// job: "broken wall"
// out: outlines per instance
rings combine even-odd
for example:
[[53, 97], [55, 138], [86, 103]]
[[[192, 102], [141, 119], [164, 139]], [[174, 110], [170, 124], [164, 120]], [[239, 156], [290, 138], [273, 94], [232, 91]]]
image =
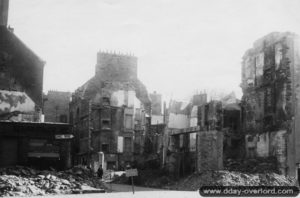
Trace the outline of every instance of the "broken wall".
[[154, 93], [150, 93], [149, 96], [151, 100], [151, 112], [152, 110], [151, 114], [154, 115], [161, 115], [162, 113], [162, 96], [161, 94], [157, 94], [155, 91]]
[[170, 128], [174, 128], [179, 129], [188, 128], [189, 126], [189, 116], [184, 114], [177, 114], [171, 113], [169, 114], [168, 127]]
[[48, 122], [54, 122], [69, 123], [69, 104], [71, 96], [71, 92], [52, 91], [48, 91], [47, 95], [44, 101], [44, 109], [45, 121]]
[[[19, 39], [14, 33], [4, 26], [0, 26], [0, 89], [3, 90], [25, 92], [35, 103], [39, 108], [42, 108], [42, 103], [43, 75], [44, 68], [45, 62], [42, 60]], [[1, 1], [1, 5], [2, 3], [5, 1]]]
[[[254, 43], [253, 48], [247, 51], [243, 57], [242, 70], [242, 81], [241, 86], [243, 90], [243, 97], [242, 101], [243, 107], [243, 129], [246, 134], [253, 134], [251, 135], [270, 133], [269, 155], [273, 152], [282, 157], [278, 157], [278, 165], [283, 173], [287, 173], [294, 176], [296, 172], [296, 164], [299, 160], [300, 149], [299, 118], [299, 97], [300, 91], [299, 87], [300, 77], [300, 65], [299, 36], [295, 34], [287, 32], [281, 33], [277, 32], [273, 32], [258, 40]], [[257, 155], [265, 156], [269, 147], [261, 140], [255, 143]], [[286, 131], [286, 135], [281, 136], [279, 131]], [[271, 145], [275, 141], [274, 145], [280, 145], [278, 148]], [[281, 147], [286, 147], [283, 152]]]
[[9, 91], [4, 90], [0, 90], [0, 120], [22, 121], [31, 121], [40, 122], [41, 116], [41, 112], [36, 110], [36, 106], [34, 102], [25, 92]]
[[218, 131], [205, 131], [201, 132], [197, 132], [197, 171], [200, 172], [212, 170], [219, 170], [223, 168], [223, 133]]

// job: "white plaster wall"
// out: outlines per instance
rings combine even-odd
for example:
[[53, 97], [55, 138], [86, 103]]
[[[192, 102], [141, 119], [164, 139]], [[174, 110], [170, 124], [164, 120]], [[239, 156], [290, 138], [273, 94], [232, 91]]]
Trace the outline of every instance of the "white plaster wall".
[[151, 123], [152, 125], [159, 124], [163, 124], [163, 116], [161, 115], [152, 115], [151, 118]]
[[197, 117], [198, 110], [198, 106], [193, 106], [192, 110], [191, 111], [191, 117]]
[[257, 146], [256, 150], [258, 158], [259, 157], [268, 157], [269, 155], [269, 133], [265, 133], [258, 135], [257, 142]]
[[193, 106], [192, 110], [191, 111], [190, 123], [189, 123], [190, 125], [188, 126], [193, 127], [197, 126], [198, 120], [198, 106]]
[[111, 96], [111, 106], [115, 106], [120, 107], [123, 105], [125, 105], [125, 91], [123, 90], [120, 90], [113, 92]]
[[[0, 90], [0, 110], [3, 112], [11, 112], [16, 111], [25, 112], [34, 112], [35, 110], [35, 104], [32, 100], [25, 92], [9, 91], [4, 90]], [[13, 100], [15, 104], [13, 104], [7, 100]]]
[[196, 127], [198, 123], [198, 118], [190, 118], [190, 127]]
[[117, 149], [118, 153], [123, 153], [123, 144], [124, 138], [122, 136], [118, 136]]
[[178, 114], [170, 113], [169, 117], [169, 121], [168, 126], [170, 128], [174, 128], [179, 129], [188, 128], [189, 126], [189, 119], [187, 115], [183, 114]]
[[130, 90], [129, 92], [128, 90], [128, 102], [127, 106], [130, 107], [135, 107], [135, 97], [136, 99], [135, 95], [135, 91]]
[[141, 104], [140, 100], [136, 97], [136, 92], [133, 90], [126, 91], [124, 90], [120, 90], [113, 92], [111, 95], [111, 106], [115, 106], [120, 107], [124, 105], [128, 106], [129, 107], [141, 108]]

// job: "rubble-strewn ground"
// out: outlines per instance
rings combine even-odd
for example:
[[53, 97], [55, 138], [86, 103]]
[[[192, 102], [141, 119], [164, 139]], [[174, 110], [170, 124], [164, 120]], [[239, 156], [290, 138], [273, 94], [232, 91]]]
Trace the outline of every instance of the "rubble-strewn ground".
[[231, 159], [227, 159], [224, 163], [224, 170], [220, 171], [207, 171], [200, 174], [196, 173], [190, 175], [176, 182], [175, 184], [169, 186], [167, 187], [171, 189], [182, 190], [198, 190], [201, 186], [205, 185], [220, 186], [265, 186], [291, 186], [295, 185], [295, 178], [287, 177], [283, 175], [279, 175], [276, 158], [269, 157], [269, 158], [242, 159], [235, 160]]
[[63, 194], [80, 193], [84, 191], [93, 191], [95, 192], [104, 191], [106, 188], [100, 180], [89, 170], [82, 167], [75, 167], [69, 170], [64, 171], [46, 170], [41, 171], [32, 169], [27, 167], [15, 166], [17, 167], [12, 167], [4, 168], [0, 169], [0, 196], [22, 196], [35, 195], [58, 194]]
[[[258, 173], [252, 174], [239, 172], [235, 171], [230, 171], [224, 170], [222, 171], [207, 171], [200, 174], [196, 173], [190, 175], [175, 182], [170, 177], [166, 176], [160, 176], [154, 173], [151, 177], [147, 174], [147, 177], [135, 178], [135, 184], [148, 187], [159, 188], [163, 188], [173, 190], [185, 190], [190, 191], [199, 190], [200, 187], [205, 185], [214, 186], [277, 186], [293, 186], [295, 183], [295, 179], [274, 173]], [[124, 175], [117, 178], [115, 183], [125, 183], [129, 184], [128, 179]], [[143, 179], [143, 182], [139, 181]], [[141, 173], [144, 175], [146, 173]]]
[[279, 173], [279, 171], [277, 165], [277, 159], [274, 157], [269, 157], [267, 158], [262, 158], [242, 159], [228, 159], [224, 161], [224, 169], [226, 170], [233, 171], [237, 171], [245, 173]]
[[263, 174], [265, 173], [248, 174], [239, 172], [231, 171], [207, 171], [200, 174], [193, 174], [177, 182], [173, 185], [168, 187], [170, 189], [183, 190], [199, 190], [200, 187], [205, 185], [212, 186], [292, 186], [295, 184], [295, 180], [292, 178], [286, 177], [282, 175], [279, 175], [275, 173], [269, 173]]
[[[164, 171], [156, 169], [156, 170], [139, 170], [139, 176], [134, 178], [136, 185], [157, 188], [165, 188], [175, 190], [198, 190], [202, 185], [223, 186], [257, 186], [261, 185], [266, 186], [291, 186], [295, 185], [295, 179], [290, 177], [286, 177], [278, 174], [279, 172], [277, 167], [276, 158], [258, 158], [254, 159], [237, 159], [239, 160], [227, 159], [224, 163], [224, 170], [218, 171], [206, 171], [200, 174], [196, 173], [190, 175], [180, 179], [176, 181], [171, 177], [167, 175]], [[115, 179], [116, 183], [130, 184], [128, 179], [124, 175]]]

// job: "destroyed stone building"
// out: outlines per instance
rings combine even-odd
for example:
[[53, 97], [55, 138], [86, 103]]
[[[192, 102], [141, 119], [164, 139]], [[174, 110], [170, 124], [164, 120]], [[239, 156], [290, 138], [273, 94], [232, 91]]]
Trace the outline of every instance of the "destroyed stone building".
[[151, 93], [149, 95], [151, 102], [151, 125], [162, 124], [164, 123], [164, 119], [162, 107], [162, 95], [155, 92]]
[[150, 101], [147, 90], [137, 76], [137, 60], [136, 56], [128, 55], [102, 52], [98, 52], [97, 57], [96, 71], [94, 76], [72, 94], [72, 99], [70, 103], [70, 123], [73, 124], [76, 137], [75, 151], [76, 155], [75, 164], [82, 164], [90, 166], [96, 171], [100, 164], [105, 169], [122, 169], [128, 164], [132, 165], [133, 161], [143, 152], [144, 138], [149, 120], [150, 112]]
[[163, 161], [163, 166], [171, 173], [177, 177], [181, 177], [194, 172], [201, 172], [209, 170], [219, 170], [223, 168], [223, 161], [225, 157], [237, 157], [242, 154], [238, 152], [231, 152], [234, 150], [239, 150], [239, 141], [242, 135], [239, 124], [240, 120], [240, 105], [234, 94], [230, 94], [219, 101], [213, 100], [207, 102], [207, 93], [202, 93], [193, 96], [190, 102], [180, 102], [172, 100], [170, 101], [169, 106], [165, 111], [166, 112], [165, 119], [165, 127], [162, 135]]
[[147, 131], [144, 144], [144, 156], [143, 161], [142, 163], [150, 166], [155, 167], [155, 166], [160, 167], [161, 163], [163, 160], [163, 137], [166, 125], [165, 122], [166, 108], [166, 104], [162, 105], [162, 95], [155, 92], [149, 94], [149, 95], [151, 102], [151, 120], [149, 128]]
[[42, 119], [43, 97], [42, 93], [43, 85], [43, 74], [45, 62], [40, 58], [30, 49], [14, 34], [12, 29], [7, 26], [8, 4], [8, 0], [1, 0], [0, 3], [0, 166], [22, 165], [33, 166], [40, 168], [47, 166], [51, 166], [59, 168], [66, 168], [71, 166], [71, 147], [69, 138], [62, 140], [60, 135], [65, 134], [71, 135], [71, 126], [66, 124], [42, 123]]
[[69, 123], [69, 105], [71, 97], [71, 93], [70, 92], [66, 92], [58, 91], [50, 90], [52, 91], [48, 91], [47, 95], [44, 96], [44, 103], [43, 108], [44, 118], [45, 122], [54, 122]]
[[300, 163], [300, 138], [300, 112], [299, 95], [300, 72], [299, 74], [300, 65], [299, 36], [295, 34], [287, 32], [282, 33], [278, 32], [273, 32], [257, 40], [251, 49], [247, 50], [243, 57], [242, 68], [242, 81], [241, 85], [243, 93], [242, 104], [242, 127], [245, 134], [245, 144], [246, 154], [248, 158], [259, 157], [266, 157], [273, 156], [277, 158], [277, 163], [281, 173], [295, 176], [296, 170], [296, 163]]

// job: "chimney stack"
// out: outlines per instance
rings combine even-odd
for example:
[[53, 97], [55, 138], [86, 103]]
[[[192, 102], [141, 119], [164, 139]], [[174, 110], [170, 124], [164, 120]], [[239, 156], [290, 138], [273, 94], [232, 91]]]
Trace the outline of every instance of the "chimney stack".
[[9, 0], [0, 0], [0, 26], [5, 26], [6, 28], [8, 21], [8, 12], [9, 4]]

